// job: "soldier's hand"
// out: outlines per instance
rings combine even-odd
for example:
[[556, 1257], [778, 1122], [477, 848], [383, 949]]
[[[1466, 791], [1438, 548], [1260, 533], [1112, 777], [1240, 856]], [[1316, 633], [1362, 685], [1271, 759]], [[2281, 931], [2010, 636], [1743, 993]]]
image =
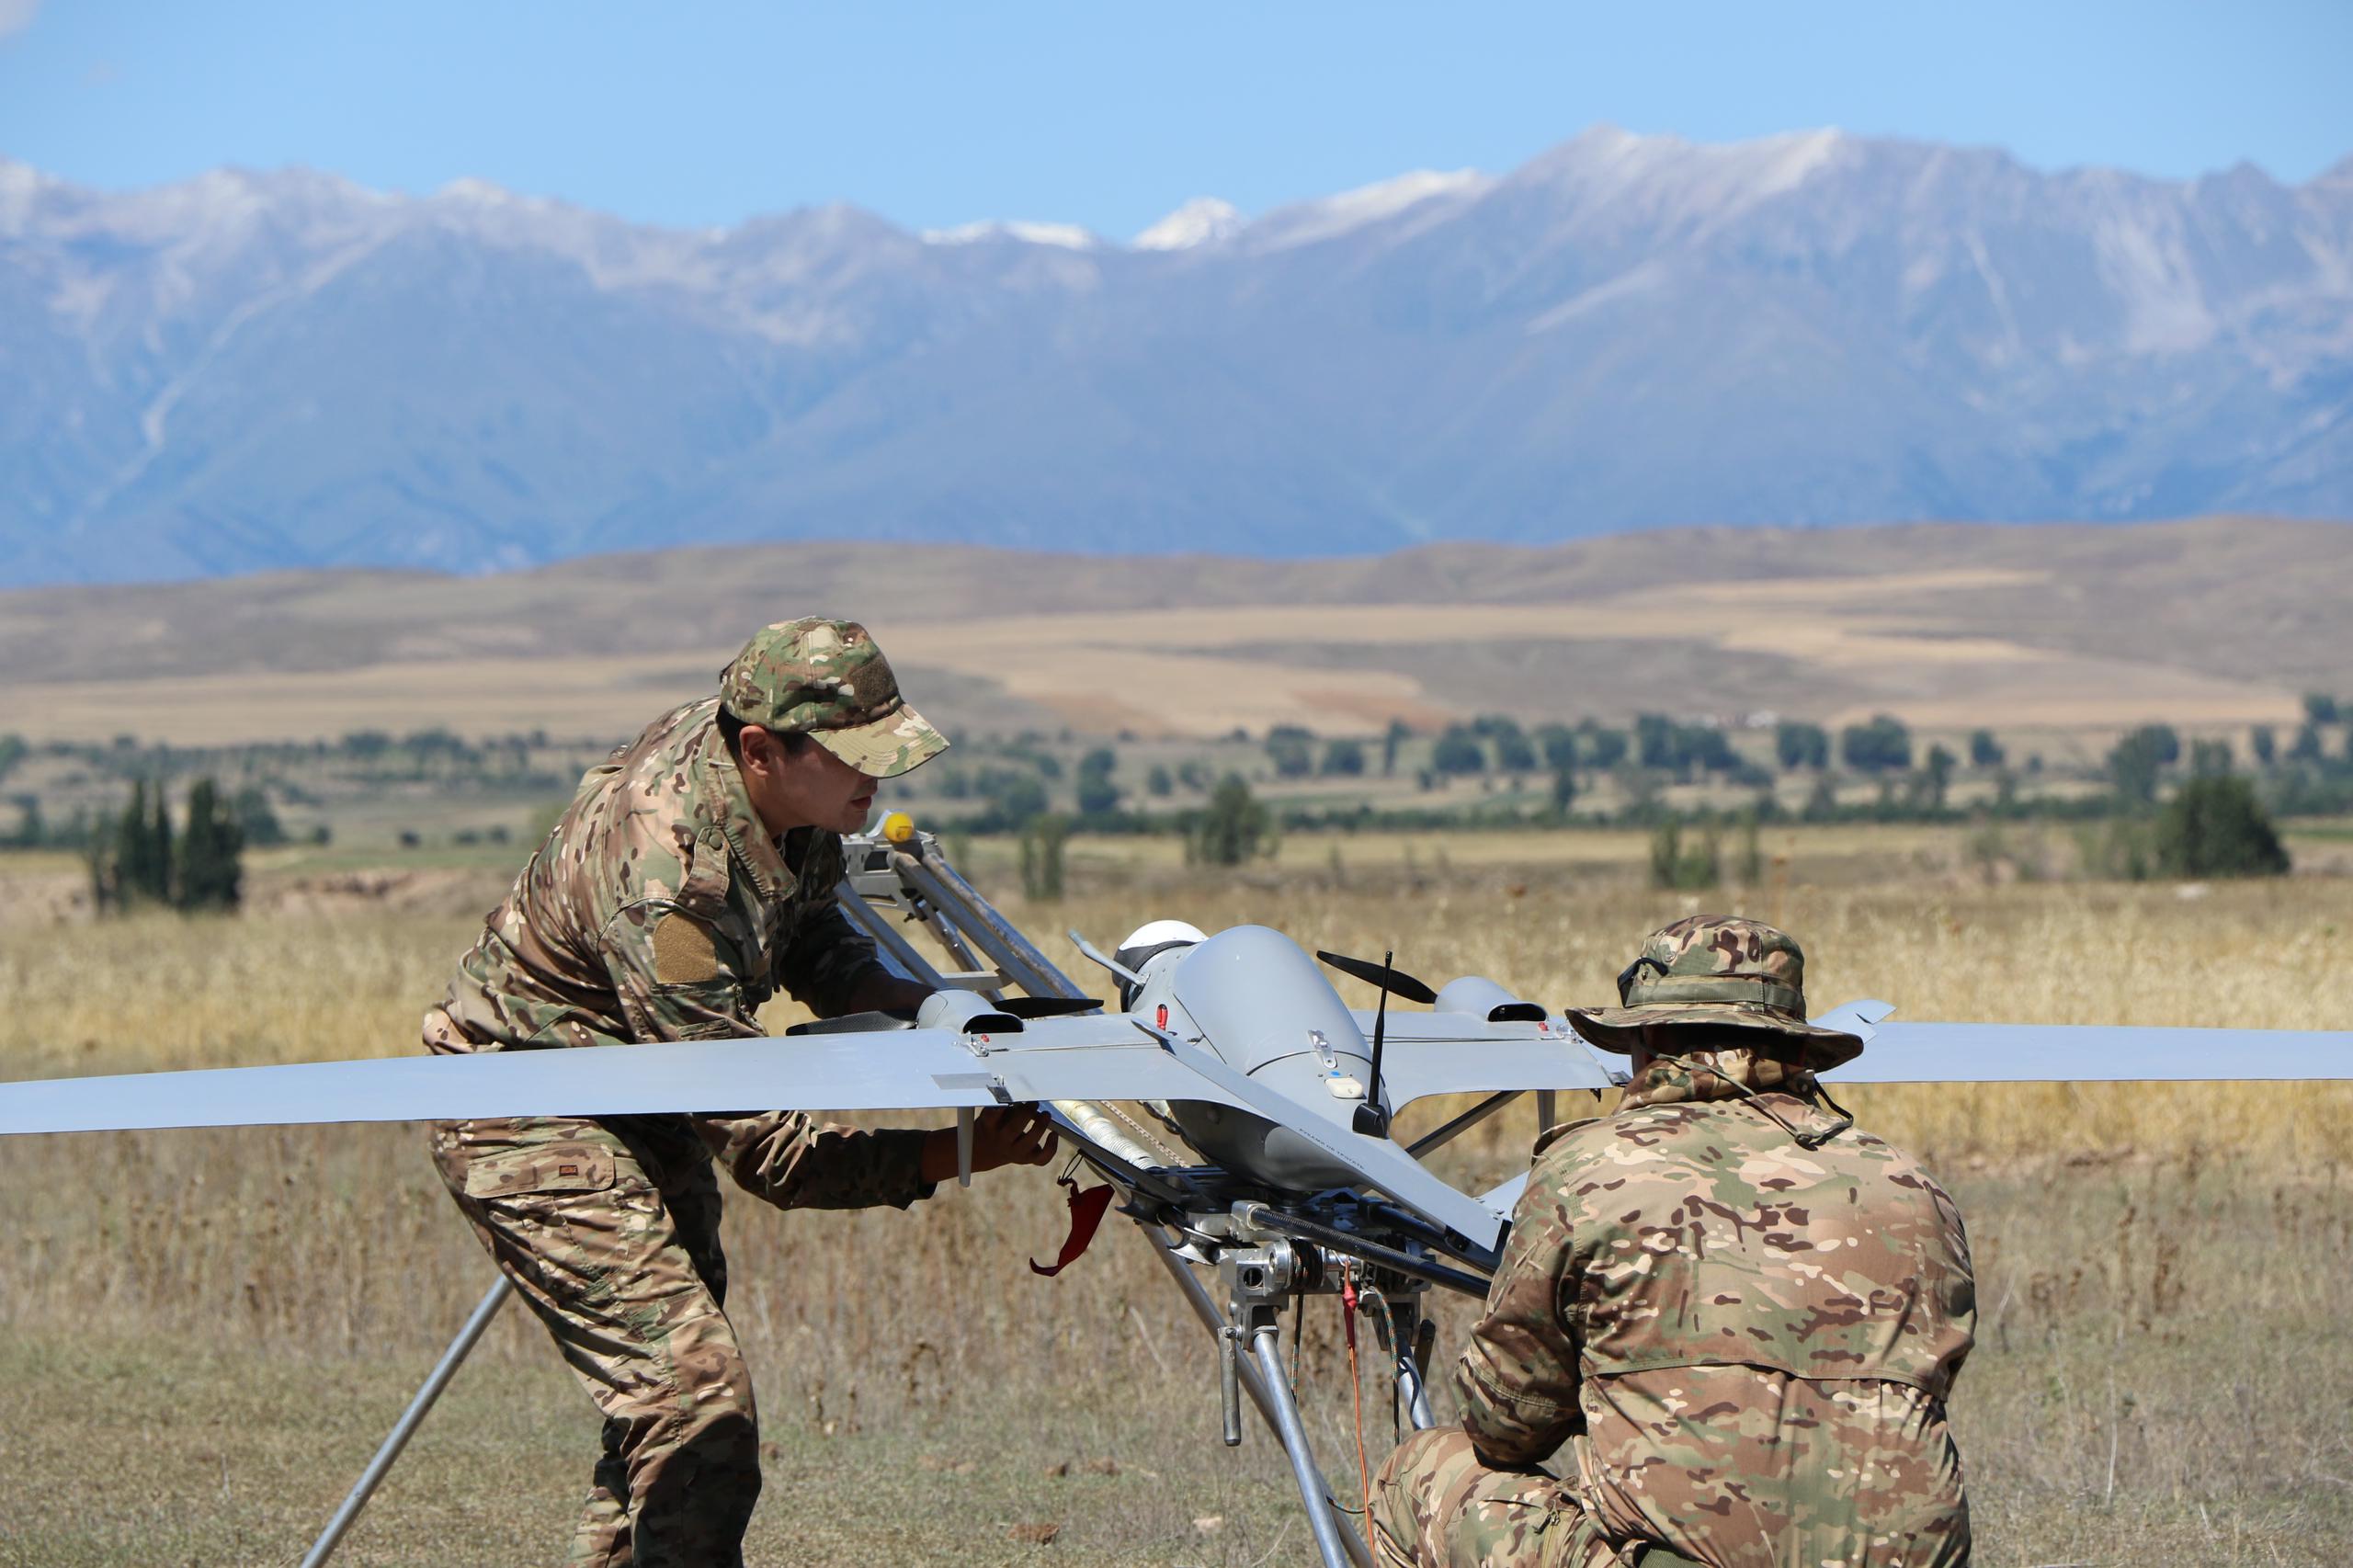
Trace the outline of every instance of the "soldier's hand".
[[[1040, 1165], [1053, 1158], [1058, 1142], [1051, 1118], [1035, 1107], [1022, 1106], [983, 1109], [974, 1119], [971, 1169], [976, 1173], [1011, 1165]], [[922, 1154], [922, 1178], [934, 1184], [951, 1179], [957, 1175], [956, 1135], [952, 1128], [930, 1132]]]

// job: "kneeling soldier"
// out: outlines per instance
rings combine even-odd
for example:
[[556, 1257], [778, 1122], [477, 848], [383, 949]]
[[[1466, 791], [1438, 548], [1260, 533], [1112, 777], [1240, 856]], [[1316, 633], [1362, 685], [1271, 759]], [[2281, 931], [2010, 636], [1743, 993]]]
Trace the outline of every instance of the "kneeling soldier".
[[[1554, 1128], [1544, 1135], [1481, 1323], [1457, 1372], [1462, 1423], [1415, 1435], [1384, 1466], [1374, 1505], [1375, 1550], [1382, 1564], [1441, 1568], [1699, 1563], [1714, 1568], [1912, 1568], [1968, 1562], [1972, 1534], [1944, 1400], [1973, 1335], [1973, 1279], [1961, 1218], [1951, 1199], [1909, 1155], [1858, 1129], [1819, 1088], [1813, 1072], [1852, 1060], [1862, 1041], [1805, 1021], [1801, 949], [1784, 934], [1747, 919], [1693, 916], [1660, 930], [1619, 980], [1621, 1007], [1569, 1012], [1584, 1039], [1633, 1058], [1634, 1077], [1615, 1114]], [[1561, 1478], [1535, 1468], [1559, 1453]]]
[[[756, 1009], [781, 989], [824, 1015], [916, 1006], [925, 989], [891, 974], [837, 906], [845, 834], [862, 826], [879, 780], [908, 771], [948, 744], [903, 700], [881, 653], [856, 623], [805, 619], [764, 628], [722, 674], [720, 695], [667, 713], [585, 777], [571, 804], [463, 960], [447, 999], [426, 1016], [425, 1044], [441, 1053], [759, 1036]], [[728, 1568], [735, 1564], [761, 1483], [752, 1383], [723, 1306], [727, 1280], [714, 1161], [745, 1189], [780, 1208], [910, 1205], [957, 1168], [953, 1131], [861, 1131], [779, 1113], [504, 1119], [437, 1124], [432, 1147], [441, 1176], [493, 1256], [550, 1332], [604, 1415], [603, 1448], [570, 1561], [600, 1568]], [[1029, 1108], [984, 1112], [976, 1122], [972, 1168], [1044, 1162], [1051, 1153], [1051, 1125]]]

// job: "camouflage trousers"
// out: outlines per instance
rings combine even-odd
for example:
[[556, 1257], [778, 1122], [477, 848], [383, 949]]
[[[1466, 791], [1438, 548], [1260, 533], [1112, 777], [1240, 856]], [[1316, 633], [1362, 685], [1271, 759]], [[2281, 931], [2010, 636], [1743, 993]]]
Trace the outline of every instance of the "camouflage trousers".
[[741, 1540], [761, 1489], [756, 1410], [747, 1370], [723, 1309], [727, 1272], [718, 1233], [722, 1201], [708, 1161], [669, 1173], [648, 1146], [595, 1120], [531, 1119], [435, 1124], [430, 1140], [438, 1171], [493, 1257], [547, 1329], [604, 1416], [601, 1453], [568, 1561], [590, 1568], [741, 1568]]
[[1628, 1562], [1601, 1533], [1563, 1483], [1544, 1471], [1494, 1469], [1484, 1464], [1460, 1426], [1441, 1426], [1415, 1434], [1394, 1450], [1380, 1472], [1372, 1502], [1372, 1549], [1378, 1568], [1622, 1568]]

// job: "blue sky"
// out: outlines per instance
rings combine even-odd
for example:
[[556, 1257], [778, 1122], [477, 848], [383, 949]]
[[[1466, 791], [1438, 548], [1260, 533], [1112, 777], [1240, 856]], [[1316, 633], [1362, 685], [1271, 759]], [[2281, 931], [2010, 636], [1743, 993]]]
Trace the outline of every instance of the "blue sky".
[[1046, 4], [623, 5], [602, 0], [417, 0], [362, 6], [307, 0], [0, 0], [0, 153], [67, 178], [110, 187], [157, 183], [222, 165], [322, 167], [376, 187], [420, 192], [467, 176], [644, 220], [695, 225], [843, 199], [917, 228], [997, 218], [1071, 222], [1125, 237], [1192, 196], [1221, 196], [1249, 212], [1422, 167], [1506, 169], [1596, 121], [1715, 142], [1824, 125], [2006, 148], [2040, 168], [2094, 163], [2181, 177], [2251, 160], [2281, 179], [2302, 180], [2353, 151], [2353, 0], [2031, 4], [2012, 0], [1756, 0], [1628, 5]]

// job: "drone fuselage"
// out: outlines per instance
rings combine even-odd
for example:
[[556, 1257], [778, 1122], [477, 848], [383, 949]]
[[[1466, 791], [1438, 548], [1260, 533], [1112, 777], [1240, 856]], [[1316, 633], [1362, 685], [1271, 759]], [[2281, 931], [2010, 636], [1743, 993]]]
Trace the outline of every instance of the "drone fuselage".
[[[1287, 936], [1262, 926], [1232, 926], [1196, 945], [1159, 955], [1148, 966], [1130, 1014], [1151, 1026], [1202, 1046], [1231, 1067], [1332, 1123], [1327, 1132], [1352, 1139], [1354, 1112], [1373, 1094], [1370, 1047], [1351, 1014], [1314, 960]], [[1168, 1109], [1188, 1142], [1224, 1171], [1279, 1191], [1302, 1193], [1351, 1185], [1360, 1176], [1300, 1133], [1252, 1112], [1210, 1102], [1176, 1101]]]

